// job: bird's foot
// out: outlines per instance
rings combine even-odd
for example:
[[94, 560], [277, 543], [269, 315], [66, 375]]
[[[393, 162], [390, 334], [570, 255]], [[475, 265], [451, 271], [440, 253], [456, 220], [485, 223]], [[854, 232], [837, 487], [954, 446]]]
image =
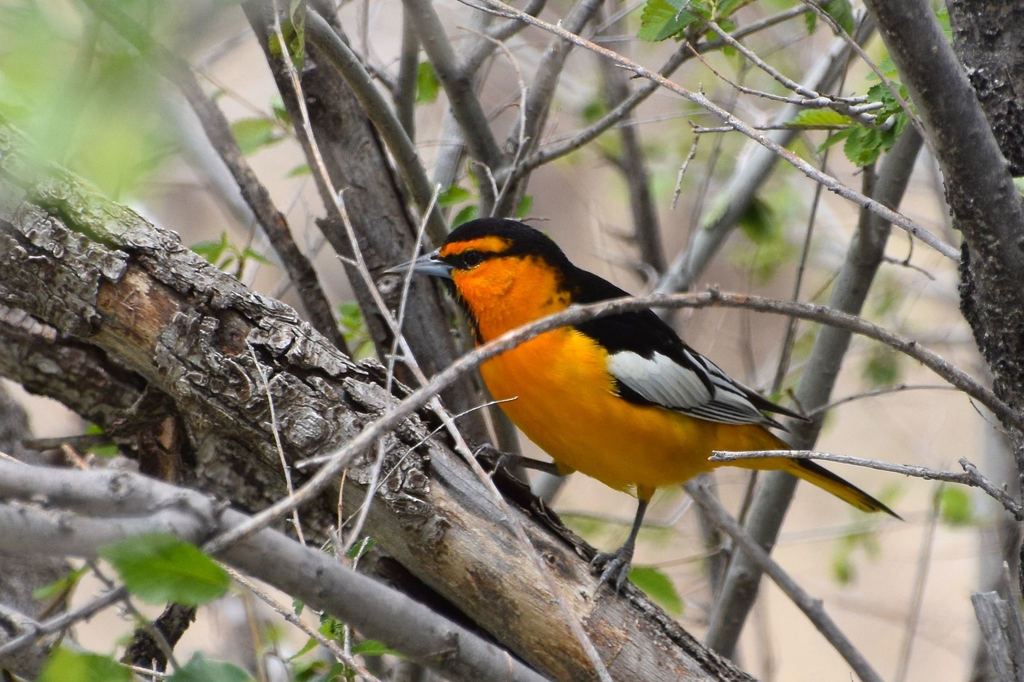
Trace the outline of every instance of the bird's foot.
[[598, 590], [602, 584], [608, 584], [614, 591], [621, 592], [630, 572], [633, 548], [627, 544], [619, 548], [615, 553], [598, 553], [590, 563], [591, 569], [600, 575], [599, 579]]

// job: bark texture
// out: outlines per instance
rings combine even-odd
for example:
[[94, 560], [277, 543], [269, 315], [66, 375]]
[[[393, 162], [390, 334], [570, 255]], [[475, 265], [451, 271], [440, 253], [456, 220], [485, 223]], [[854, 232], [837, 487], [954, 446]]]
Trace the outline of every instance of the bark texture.
[[[978, 346], [993, 374], [995, 393], [1016, 410], [1024, 409], [1024, 292], [1019, 285], [1024, 279], [1024, 202], [1012, 179], [1011, 170], [964, 70], [945, 39], [932, 12], [931, 3], [921, 0], [866, 0], [876, 19], [880, 32], [920, 114], [945, 180], [946, 198], [952, 212], [955, 226], [964, 236], [961, 266], [961, 309], [973, 332]], [[975, 29], [985, 31], [979, 19], [998, 20], [1000, 3], [971, 3], [979, 10], [972, 13]], [[1024, 435], [1011, 427], [1010, 436], [1016, 456], [1018, 472], [1024, 472]]]
[[[129, 209], [104, 200], [60, 169], [40, 169], [24, 160], [18, 135], [0, 125], [0, 302], [54, 328], [59, 339], [72, 338], [100, 353], [89, 361], [92, 371], [108, 371], [112, 362], [122, 365], [146, 382], [147, 390], [167, 397], [182, 420], [193, 460], [182, 472], [182, 482], [225, 498], [244, 511], [259, 510], [285, 494], [269, 407], [260, 375], [267, 377], [287, 458], [293, 461], [324, 452], [348, 439], [395, 404], [397, 397], [384, 392], [384, 372], [377, 363], [354, 364], [284, 305], [250, 291], [185, 248], [175, 234], [154, 227]], [[396, 561], [542, 673], [555, 679], [589, 679], [594, 672], [532, 561], [516, 541], [505, 510], [441, 440], [431, 438], [419, 450], [409, 451], [427, 436], [429, 418], [412, 417], [383, 440], [388, 475], [375, 498], [365, 529]], [[535, 547], [564, 591], [564, 598], [616, 679], [747, 679], [746, 675], [707, 650], [632, 588], [623, 596], [598, 591], [585, 561], [593, 553], [547, 514], [540, 503], [516, 487], [520, 494], [512, 512], [524, 523]], [[364, 498], [372, 461], [367, 453], [348, 470], [341, 490], [344, 514], [352, 514]], [[306, 535], [323, 540], [335, 520], [337, 496], [330, 495], [302, 509]], [[47, 385], [51, 395], [62, 398], [59, 376]], [[83, 400], [79, 389], [71, 387], [72, 403]]]
[[1024, 175], [1024, 4], [1017, 2], [993, 2], [989, 0], [951, 0], [947, 3], [956, 53], [965, 67], [970, 81], [1014, 176]]

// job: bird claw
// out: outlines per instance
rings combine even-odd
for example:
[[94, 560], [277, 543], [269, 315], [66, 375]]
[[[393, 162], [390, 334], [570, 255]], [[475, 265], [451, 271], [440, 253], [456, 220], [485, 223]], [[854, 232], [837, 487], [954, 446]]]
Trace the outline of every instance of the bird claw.
[[628, 548], [624, 547], [613, 553], [598, 553], [590, 563], [592, 570], [600, 574], [598, 588], [604, 584], [608, 584], [616, 592], [621, 592], [630, 572], [632, 555], [632, 551], [624, 551]]

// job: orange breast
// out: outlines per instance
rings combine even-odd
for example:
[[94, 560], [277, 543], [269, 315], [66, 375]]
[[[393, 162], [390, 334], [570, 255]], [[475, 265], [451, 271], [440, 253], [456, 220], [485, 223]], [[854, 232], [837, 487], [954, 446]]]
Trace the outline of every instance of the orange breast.
[[567, 471], [577, 470], [617, 489], [636, 488], [640, 496], [646, 498], [658, 487], [677, 484], [712, 468], [706, 460], [713, 449], [736, 450], [774, 447], [773, 437], [760, 426], [721, 425], [691, 418], [662, 408], [634, 404], [615, 396], [613, 379], [606, 369], [607, 352], [590, 338], [572, 329], [561, 329], [543, 334], [483, 364], [480, 371], [494, 399], [516, 398], [500, 406], [524, 433]]

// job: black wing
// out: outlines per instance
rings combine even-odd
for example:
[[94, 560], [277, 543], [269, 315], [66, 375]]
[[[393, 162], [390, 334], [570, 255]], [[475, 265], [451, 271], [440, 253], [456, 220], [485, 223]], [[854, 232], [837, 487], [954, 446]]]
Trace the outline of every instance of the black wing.
[[[649, 309], [603, 317], [575, 325], [578, 330], [601, 344], [609, 353], [609, 371], [615, 378], [619, 394], [623, 399], [640, 404], [656, 405], [709, 421], [733, 424], [757, 423], [782, 428], [781, 424], [761, 412], [770, 411], [799, 419], [803, 417], [764, 398], [731, 378], [713, 362], [685, 344], [672, 329]], [[582, 305], [630, 295], [597, 275], [576, 268], [566, 285], [571, 287], [574, 301]]]

